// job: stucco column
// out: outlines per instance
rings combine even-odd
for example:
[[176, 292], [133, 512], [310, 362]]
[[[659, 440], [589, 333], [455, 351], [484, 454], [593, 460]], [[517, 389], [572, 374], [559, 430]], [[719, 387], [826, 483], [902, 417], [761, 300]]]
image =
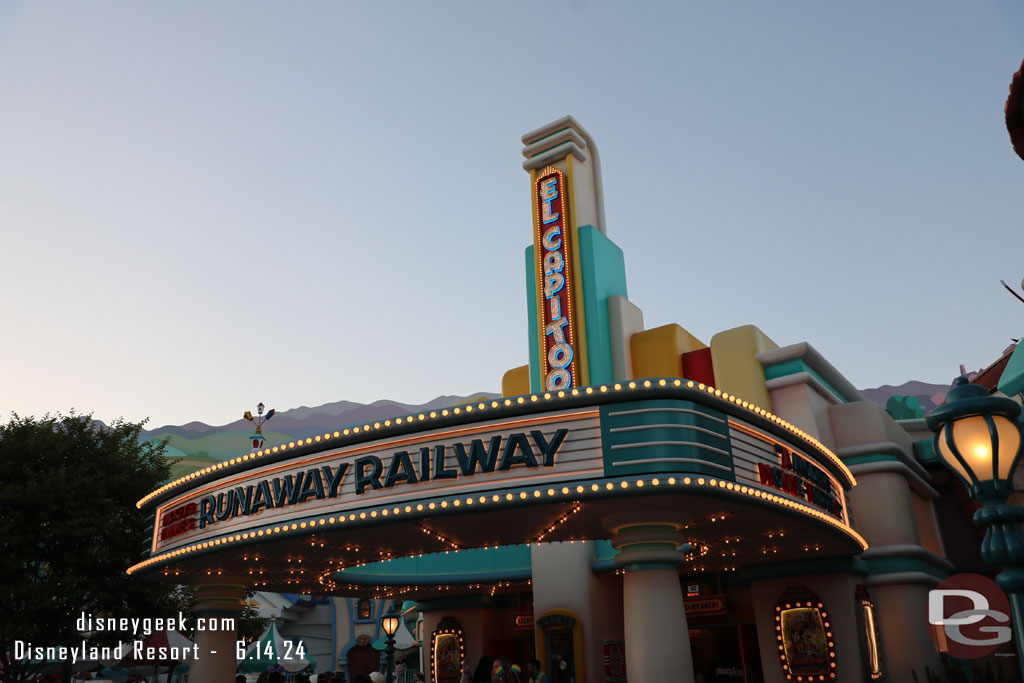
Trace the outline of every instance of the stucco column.
[[[233, 681], [236, 673], [238, 662], [236, 655], [237, 631], [237, 620], [242, 609], [242, 602], [246, 596], [246, 587], [238, 584], [206, 584], [198, 586], [194, 608], [196, 618], [206, 620], [216, 618], [216, 628], [197, 628], [194, 639], [198, 652], [197, 659], [189, 664], [189, 681]], [[220, 629], [223, 624], [221, 620], [228, 618], [234, 619], [234, 629]], [[214, 623], [207, 621], [208, 626]]]
[[925, 667], [941, 672], [942, 666], [938, 650], [933, 643], [926, 627], [926, 619], [921, 616], [928, 613], [928, 593], [939, 581], [934, 577], [916, 571], [868, 577], [867, 584], [874, 603], [877, 620], [882, 669], [888, 681], [911, 680], [915, 673], [919, 680], [925, 680]]
[[694, 673], [682, 592], [677, 566], [684, 561], [684, 555], [679, 548], [685, 544], [681, 531], [685, 523], [677, 512], [662, 510], [641, 510], [612, 515], [602, 520], [604, 527], [613, 533], [612, 546], [619, 551], [615, 558], [615, 565], [624, 569], [623, 591], [626, 670], [630, 681], [671, 681], [675, 683], [694, 683]]

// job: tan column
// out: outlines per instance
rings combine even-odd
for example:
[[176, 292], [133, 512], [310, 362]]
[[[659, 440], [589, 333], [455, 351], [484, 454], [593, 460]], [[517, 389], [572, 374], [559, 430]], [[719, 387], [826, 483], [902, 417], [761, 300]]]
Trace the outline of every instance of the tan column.
[[615, 565], [624, 569], [624, 622], [627, 677], [632, 681], [671, 681], [675, 683], [694, 683], [694, 673], [682, 593], [677, 566], [683, 562], [684, 554], [678, 549], [686, 543], [680, 532], [685, 523], [677, 512], [652, 510], [627, 512], [605, 518], [602, 522], [607, 529], [613, 532], [612, 546], [619, 551], [615, 558]]
[[[234, 681], [238, 663], [236, 655], [237, 631], [237, 620], [242, 609], [242, 603], [246, 596], [246, 586], [234, 584], [207, 584], [198, 586], [194, 611], [197, 619], [203, 619], [207, 628], [196, 630], [195, 637], [197, 657], [189, 666], [189, 680], [199, 682]], [[234, 629], [221, 629], [222, 619], [234, 619]]]

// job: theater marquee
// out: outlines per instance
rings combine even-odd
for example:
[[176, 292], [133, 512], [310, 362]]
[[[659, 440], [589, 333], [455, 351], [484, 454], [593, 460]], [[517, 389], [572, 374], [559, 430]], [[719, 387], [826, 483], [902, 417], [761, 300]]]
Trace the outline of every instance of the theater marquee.
[[257, 468], [210, 484], [163, 504], [158, 511], [153, 550], [157, 551], [257, 525], [277, 523], [323, 512], [377, 504], [383, 501], [397, 502], [429, 495], [444, 495], [494, 486], [539, 484], [566, 477], [599, 476], [603, 473], [597, 410], [582, 410], [479, 424], [458, 429], [436, 430], [411, 437], [388, 439]]
[[517, 505], [539, 504], [570, 492], [581, 499], [638, 494], [648, 484], [668, 494], [735, 498], [742, 504], [766, 505], [819, 520], [866, 546], [848, 524], [846, 490], [855, 483], [847, 467], [822, 444], [767, 412], [715, 390], [683, 380], [655, 379], [516, 397], [415, 416], [406, 416], [275, 446], [204, 469], [163, 486], [138, 503], [154, 510], [151, 556], [141, 567], [217, 546], [286, 532], [298, 534], [336, 518], [373, 525], [400, 515], [430, 516], [435, 509], [448, 515], [474, 514], [477, 504], [516, 500]]

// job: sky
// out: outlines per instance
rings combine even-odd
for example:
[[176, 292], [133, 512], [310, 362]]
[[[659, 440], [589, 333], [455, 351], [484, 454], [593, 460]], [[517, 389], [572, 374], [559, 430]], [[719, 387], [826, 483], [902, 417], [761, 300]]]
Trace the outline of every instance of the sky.
[[718, 331], [753, 323], [781, 346], [807, 340], [859, 388], [917, 380], [948, 384], [963, 363], [971, 370], [990, 364], [1024, 329], [1024, 306], [998, 284], [1002, 278], [1019, 290], [1024, 272], [1024, 162], [1013, 153], [1002, 117], [1009, 83], [1024, 58], [1024, 5], [1014, 0], [927, 3], [685, 2], [324, 0], [56, 3], [0, 0], [0, 417], [76, 411], [102, 419], [150, 420], [149, 425], [232, 422], [260, 402], [280, 410], [341, 400], [423, 402], [440, 395], [500, 390], [501, 375], [528, 360], [523, 249], [532, 241], [529, 175], [521, 168], [521, 135], [569, 113], [591, 133], [601, 153], [608, 235], [625, 253], [629, 299], [643, 310], [646, 328], [677, 322], [706, 343]]

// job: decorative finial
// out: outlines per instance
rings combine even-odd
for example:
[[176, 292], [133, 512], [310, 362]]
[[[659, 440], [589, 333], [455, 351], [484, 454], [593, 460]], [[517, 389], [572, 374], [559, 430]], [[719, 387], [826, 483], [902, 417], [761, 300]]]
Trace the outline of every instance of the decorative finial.
[[271, 409], [264, 415], [265, 405], [261, 401], [257, 406], [257, 417], [254, 417], [251, 411], [247, 411], [243, 414], [243, 418], [253, 423], [256, 427], [254, 434], [251, 437], [253, 449], [259, 449], [263, 447], [264, 441], [262, 434], [262, 425], [274, 416], [276, 409]]
[[[1005, 281], [1001, 280], [1000, 279], [1000, 283], [1014, 296], [1019, 300], [1024, 302], [1024, 297], [1023, 297], [1012, 289]], [[1022, 280], [1021, 286], [1024, 290], [1024, 280]]]

